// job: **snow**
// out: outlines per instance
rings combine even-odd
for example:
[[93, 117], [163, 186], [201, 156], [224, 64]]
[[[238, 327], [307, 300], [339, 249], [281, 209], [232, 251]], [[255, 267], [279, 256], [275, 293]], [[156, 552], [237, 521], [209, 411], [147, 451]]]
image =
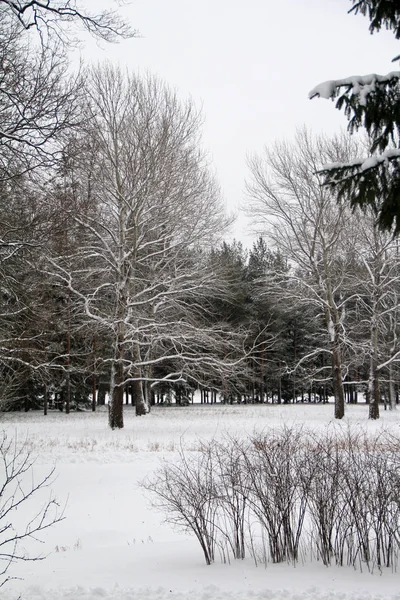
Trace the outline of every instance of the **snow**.
[[362, 76], [356, 75], [341, 79], [325, 81], [319, 84], [310, 91], [308, 97], [311, 99], [317, 96], [327, 99], [333, 97], [338, 87], [348, 87], [352, 89], [352, 94], [360, 94], [360, 104], [365, 105], [369, 94], [374, 91], [376, 83], [385, 83], [393, 79], [400, 79], [400, 71], [393, 71], [385, 75], [371, 74]]
[[[341, 87], [346, 87], [351, 90], [353, 96], [358, 96], [358, 101], [361, 106], [367, 106], [368, 101], [368, 97], [375, 89], [377, 83], [386, 83], [393, 80], [400, 80], [400, 71], [393, 71], [385, 75], [370, 74], [365, 76], [355, 75], [343, 79], [329, 80], [321, 83], [315, 87], [310, 91], [308, 96], [311, 99], [317, 96], [327, 99], [334, 98]], [[400, 158], [400, 150], [396, 148], [390, 148], [382, 152], [366, 158], [357, 159], [344, 163], [333, 163], [322, 166], [324, 171], [346, 168], [358, 167], [361, 172], [376, 168], [379, 165]]]
[[206, 567], [198, 543], [191, 537], [182, 534], [163, 523], [163, 515], [152, 510], [139, 483], [156, 469], [163, 458], [174, 459], [180, 446], [190, 452], [195, 451], [201, 440], [221, 437], [226, 433], [243, 435], [263, 428], [302, 423], [317, 429], [355, 424], [369, 432], [375, 432], [383, 427], [399, 435], [400, 411], [383, 412], [381, 422], [367, 421], [368, 406], [346, 406], [346, 417], [341, 424], [333, 423], [333, 405], [223, 406], [155, 407], [147, 417], [136, 418], [130, 408], [125, 413], [125, 428], [120, 431], [108, 430], [106, 412], [69, 414], [52, 413], [45, 417], [37, 412], [2, 415], [0, 427], [20, 442], [24, 440], [37, 459], [34, 466], [35, 478], [45, 474], [56, 463], [57, 476], [51, 488], [61, 503], [66, 502], [65, 520], [42, 535], [44, 544], [28, 549], [48, 555], [44, 561], [13, 564], [9, 575], [23, 579], [9, 581], [0, 591], [1, 600], [72, 600], [214, 600], [400, 600], [399, 574], [389, 571], [371, 573], [350, 568], [325, 567], [308, 559], [295, 567], [285, 564], [256, 567], [251, 559], [224, 564], [218, 562]]
[[335, 341], [335, 330], [333, 322], [331, 318], [329, 320], [328, 326], [329, 336], [332, 343]]
[[358, 167], [362, 171], [366, 171], [370, 169], [375, 168], [380, 164], [393, 159], [400, 159], [400, 149], [394, 148], [389, 148], [383, 152], [366, 158], [355, 159], [351, 161], [345, 163], [339, 162], [331, 163], [324, 165], [323, 170], [334, 170], [349, 167]]

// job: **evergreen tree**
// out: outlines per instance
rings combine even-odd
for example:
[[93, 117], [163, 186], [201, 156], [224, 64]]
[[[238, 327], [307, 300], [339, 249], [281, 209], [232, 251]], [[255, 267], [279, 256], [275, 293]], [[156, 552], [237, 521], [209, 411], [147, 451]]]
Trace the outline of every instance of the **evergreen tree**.
[[[325, 184], [334, 190], [339, 198], [350, 199], [351, 206], [372, 207], [376, 215], [380, 228], [388, 230], [393, 229], [396, 234], [400, 234], [400, 71], [393, 71], [385, 75], [353, 76], [337, 80], [327, 81], [315, 87], [309, 94], [310, 98], [318, 96], [336, 101], [336, 108], [343, 110], [349, 121], [348, 130], [352, 133], [364, 127], [370, 139], [369, 156], [353, 161], [326, 165], [322, 171], [325, 176]], [[353, 6], [349, 12], [360, 13], [369, 17], [370, 23], [370, 32], [379, 31], [382, 27], [393, 30], [396, 39], [400, 39], [400, 5], [392, 0], [352, 0]], [[399, 56], [392, 60], [400, 60]]]
[[246, 281], [246, 276], [247, 252], [243, 247], [242, 243], [234, 239], [231, 243], [224, 241], [219, 248], [214, 249], [211, 254], [210, 259], [212, 269], [219, 273], [220, 280], [223, 280], [227, 290], [227, 294], [222, 297], [218, 292], [213, 300], [213, 308], [216, 319], [227, 323], [231, 325], [236, 326], [246, 323], [248, 319], [247, 311], [248, 297], [248, 285]]

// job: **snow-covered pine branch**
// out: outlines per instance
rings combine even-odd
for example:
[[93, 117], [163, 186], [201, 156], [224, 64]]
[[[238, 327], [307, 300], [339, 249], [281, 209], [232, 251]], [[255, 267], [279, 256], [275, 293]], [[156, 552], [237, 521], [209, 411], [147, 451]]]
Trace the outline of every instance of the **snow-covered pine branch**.
[[[385, 75], [371, 74], [362, 76], [356, 75], [340, 79], [326, 81], [313, 88], [309, 94], [309, 98], [320, 97], [336, 101], [336, 108], [343, 110], [348, 119], [348, 131], [352, 134], [361, 128], [365, 129], [369, 139], [369, 154], [366, 158], [325, 165], [319, 170], [325, 176], [325, 184], [336, 193], [338, 199], [348, 201], [352, 207], [372, 207], [376, 214], [378, 223], [381, 228], [400, 233], [400, 211], [398, 207], [398, 199], [400, 192], [400, 71], [391, 71]], [[353, 0], [354, 5], [350, 12], [369, 15], [371, 32], [377, 31], [384, 25], [399, 36], [400, 26], [400, 10], [394, 3], [383, 0]]]

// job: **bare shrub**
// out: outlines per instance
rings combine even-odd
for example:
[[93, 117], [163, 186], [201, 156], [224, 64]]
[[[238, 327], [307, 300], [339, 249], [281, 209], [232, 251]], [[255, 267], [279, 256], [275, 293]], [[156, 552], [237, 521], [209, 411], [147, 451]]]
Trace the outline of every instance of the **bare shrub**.
[[370, 458], [371, 463], [368, 492], [366, 499], [367, 506], [370, 514], [370, 528], [374, 545], [373, 552], [373, 561], [380, 569], [384, 566], [389, 567], [394, 564], [396, 559], [395, 552], [395, 536], [398, 535], [400, 519], [400, 507], [398, 503], [393, 501], [395, 492], [398, 488], [399, 472], [399, 459], [397, 455], [394, 463], [391, 456], [386, 454], [374, 453]]
[[17, 561], [34, 561], [44, 559], [44, 555], [30, 554], [26, 549], [26, 545], [29, 540], [39, 541], [40, 533], [59, 522], [65, 517], [56, 500], [51, 496], [35, 509], [36, 498], [40, 491], [50, 486], [53, 480], [54, 469], [42, 478], [35, 481], [33, 474], [33, 467], [34, 461], [24, 446], [18, 448], [16, 442], [8, 439], [4, 432], [0, 437], [0, 587], [13, 578], [9, 573], [10, 566]]
[[213, 563], [217, 547], [224, 562], [232, 557], [244, 559], [248, 547], [256, 564], [270, 560], [275, 563], [285, 561], [298, 562], [301, 552], [316, 555], [327, 567], [333, 563], [369, 569], [387, 567], [396, 568], [400, 542], [400, 439], [383, 432], [375, 436], [350, 428], [336, 428], [317, 434], [294, 426], [252, 435], [247, 441], [229, 437], [221, 441], [214, 440], [200, 446], [199, 452], [187, 454], [181, 449], [178, 462], [164, 463], [152, 479], [142, 485], [156, 496], [155, 505], [166, 513], [166, 520], [186, 530], [193, 531], [201, 545], [207, 565]]
[[249, 486], [248, 473], [245, 468], [243, 443], [236, 438], [229, 438], [221, 442], [210, 443], [207, 448], [213, 467], [216, 484], [216, 505], [218, 519], [216, 523], [220, 544], [226, 541], [228, 548], [236, 559], [244, 559], [246, 552], [246, 538], [248, 507], [247, 491]]
[[388, 448], [387, 434], [383, 432], [372, 438], [363, 433], [356, 434], [349, 431], [347, 435], [347, 444], [345, 449], [346, 461], [346, 468], [344, 474], [343, 502], [347, 507], [353, 521], [354, 536], [356, 542], [349, 555], [349, 560], [353, 565], [356, 560], [364, 562], [369, 569], [375, 565], [380, 568], [384, 566], [394, 566], [395, 556], [395, 537], [399, 528], [400, 520], [399, 504], [396, 500], [400, 462], [398, 451], [399, 441], [397, 441], [397, 451], [394, 452]]
[[308, 497], [304, 490], [307, 478], [300, 479], [299, 474], [299, 468], [303, 458], [302, 441], [303, 433], [301, 429], [288, 428], [284, 427], [279, 431], [254, 436], [251, 440], [251, 445], [244, 458], [250, 481], [249, 496], [251, 500], [252, 510], [267, 533], [271, 558], [273, 562], [279, 562], [298, 559], [300, 538], [305, 516]]
[[399, 505], [394, 497], [398, 488], [399, 458], [398, 448], [399, 441], [392, 440], [392, 451], [387, 436], [384, 432], [376, 436], [368, 436], [365, 432], [348, 428], [344, 430], [337, 429], [322, 436], [313, 436], [309, 467], [314, 473], [309, 498], [310, 516], [315, 528], [313, 535], [316, 541], [317, 557], [329, 566], [334, 558], [337, 565], [366, 565], [369, 570], [375, 565], [380, 568], [394, 566], [397, 560], [396, 532], [399, 526]]
[[211, 455], [208, 451], [186, 455], [181, 447], [179, 453], [179, 460], [175, 462], [165, 462], [151, 479], [142, 482], [142, 487], [155, 495], [154, 506], [166, 513], [165, 520], [184, 531], [192, 531], [200, 543], [207, 566], [215, 560], [216, 536], [215, 518], [216, 510], [215, 497], [217, 496]]
[[326, 566], [330, 565], [338, 542], [338, 534], [341, 529], [342, 509], [340, 499], [341, 487], [342, 460], [339, 450], [336, 436], [330, 432], [322, 436], [311, 435], [308, 441], [307, 455], [308, 461], [305, 467], [310, 477], [310, 485], [308, 490], [309, 514], [313, 529], [312, 536], [316, 544], [317, 556]]

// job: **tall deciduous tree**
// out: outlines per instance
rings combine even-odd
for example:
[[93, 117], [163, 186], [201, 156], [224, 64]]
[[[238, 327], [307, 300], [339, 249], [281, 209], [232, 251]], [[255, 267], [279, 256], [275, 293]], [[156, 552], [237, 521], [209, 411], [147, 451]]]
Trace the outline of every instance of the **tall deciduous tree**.
[[[59, 167], [66, 137], [82, 123], [81, 74], [71, 76], [66, 44], [74, 41], [79, 26], [98, 39], [112, 42], [135, 34], [113, 9], [95, 13], [88, 11], [80, 2], [56, 0], [0, 0], [0, 259], [1, 287], [0, 362], [2, 375], [14, 398], [21, 398], [25, 393], [21, 388], [30, 386], [29, 380], [40, 381], [42, 375], [60, 354], [69, 356], [69, 351], [55, 348], [56, 328], [48, 327], [55, 317], [54, 302], [56, 294], [51, 283], [44, 284], [38, 271], [40, 248], [49, 247], [48, 224], [55, 225], [54, 210], [49, 211], [42, 201], [47, 192], [42, 193], [54, 176], [54, 169]], [[56, 362], [58, 368], [65, 369], [62, 356]]]
[[[180, 370], [167, 376], [178, 381], [182, 376], [182, 364], [205, 361], [195, 349], [200, 348], [202, 354], [211, 346], [212, 330], [204, 327], [204, 305], [200, 301], [212, 284], [218, 284], [204, 255], [195, 251], [222, 234], [226, 225], [218, 189], [199, 146], [200, 115], [190, 102], [181, 103], [174, 92], [154, 77], [139, 78], [106, 65], [92, 70], [87, 82], [87, 126], [85, 135], [90, 142], [74, 160], [81, 178], [76, 181], [78, 202], [74, 211], [75, 224], [86, 231], [87, 242], [61, 261], [56, 261], [59, 276], [79, 300], [87, 317], [108, 333], [113, 349], [108, 359], [110, 370], [110, 427], [123, 427], [123, 387], [129, 384], [134, 392], [137, 414], [148, 412], [148, 403], [143, 392], [143, 381], [156, 381], [152, 374], [152, 366], [179, 357]], [[91, 211], [79, 205], [79, 198], [90, 198]], [[200, 330], [196, 323], [196, 317], [202, 317]]]
[[331, 142], [321, 137], [314, 139], [306, 131], [298, 132], [295, 144], [280, 143], [266, 149], [262, 157], [255, 156], [249, 160], [251, 178], [247, 185], [250, 202], [248, 210], [260, 229], [291, 263], [292, 269], [284, 278], [277, 278], [281, 292], [297, 304], [315, 305], [325, 323], [329, 344], [311, 353], [328, 352], [331, 357], [333, 387], [335, 399], [335, 417], [341, 419], [344, 415], [344, 398], [342, 352], [344, 338], [346, 297], [343, 291], [347, 276], [346, 262], [351, 243], [348, 233], [349, 213], [345, 204], [336, 204], [328, 190], [321, 187], [321, 178], [317, 173], [326, 158], [349, 158], [349, 149], [344, 140]]
[[382, 392], [380, 380], [386, 371], [391, 408], [395, 406], [393, 372], [394, 367], [399, 355], [397, 339], [398, 333], [398, 300], [400, 288], [400, 259], [398, 251], [398, 241], [391, 235], [378, 229], [371, 213], [361, 214], [358, 223], [359, 236], [354, 241], [354, 251], [358, 266], [351, 276], [353, 289], [352, 295], [356, 303], [356, 310], [358, 317], [353, 327], [358, 330], [353, 333], [354, 341], [354, 350], [358, 356], [364, 355], [368, 372], [369, 415], [371, 419], [379, 419], [379, 408]]

